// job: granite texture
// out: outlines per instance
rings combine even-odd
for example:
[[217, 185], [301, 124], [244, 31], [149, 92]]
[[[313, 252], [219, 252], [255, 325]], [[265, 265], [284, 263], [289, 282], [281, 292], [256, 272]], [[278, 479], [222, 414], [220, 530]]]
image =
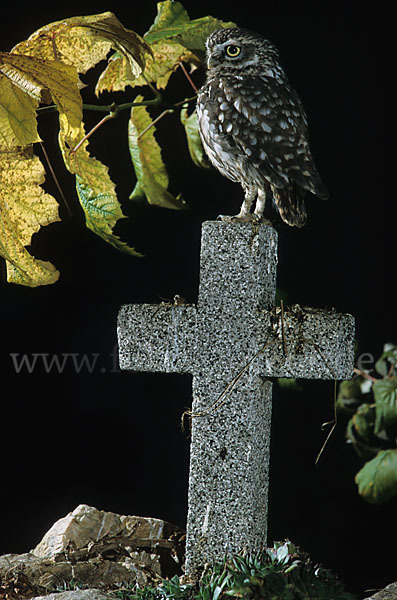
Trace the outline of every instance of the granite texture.
[[264, 224], [214, 222], [203, 223], [201, 248], [199, 297], [197, 304], [130, 305], [121, 307], [118, 323], [119, 357], [121, 368], [136, 371], [154, 371], [189, 373], [193, 374], [193, 406], [186, 561], [187, 572], [191, 574], [206, 563], [224, 556], [225, 552], [257, 549], [266, 543], [269, 450], [271, 417], [271, 384], [266, 378], [281, 377], [332, 379], [348, 379], [353, 374], [354, 322], [353, 316], [332, 311], [303, 308], [296, 305], [283, 310], [275, 305], [277, 258], [277, 231]]

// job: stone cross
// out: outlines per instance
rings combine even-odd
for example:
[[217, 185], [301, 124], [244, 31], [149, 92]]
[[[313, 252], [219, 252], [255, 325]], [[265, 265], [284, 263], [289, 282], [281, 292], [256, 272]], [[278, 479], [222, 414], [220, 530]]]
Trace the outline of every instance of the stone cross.
[[122, 306], [118, 320], [119, 362], [122, 369], [151, 372], [190, 373], [193, 377], [192, 425], [187, 527], [186, 572], [192, 574], [207, 563], [223, 559], [226, 553], [259, 550], [266, 543], [272, 384], [269, 378], [287, 377], [329, 379], [348, 379], [353, 375], [354, 321], [353, 316], [328, 310], [302, 309], [297, 305], [285, 310], [275, 306], [277, 251], [277, 233], [271, 226], [238, 222], [210, 221], [204, 223], [202, 229], [199, 295], [197, 305], [180, 302]]

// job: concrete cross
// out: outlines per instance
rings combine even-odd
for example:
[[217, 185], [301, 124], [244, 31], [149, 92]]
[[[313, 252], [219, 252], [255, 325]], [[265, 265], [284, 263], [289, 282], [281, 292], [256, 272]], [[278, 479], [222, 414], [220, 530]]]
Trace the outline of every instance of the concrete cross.
[[197, 304], [174, 303], [126, 305], [121, 308], [118, 320], [119, 359], [121, 368], [134, 371], [189, 373], [193, 375], [193, 405], [187, 527], [186, 572], [193, 573], [205, 564], [224, 557], [226, 553], [243, 550], [256, 551], [266, 543], [272, 384], [268, 378], [288, 377], [328, 379], [348, 379], [353, 373], [354, 321], [353, 316], [324, 310], [302, 309], [297, 305], [283, 311], [275, 306], [277, 251], [277, 233], [271, 226], [237, 222], [210, 221], [203, 224], [202, 231], [199, 298]]

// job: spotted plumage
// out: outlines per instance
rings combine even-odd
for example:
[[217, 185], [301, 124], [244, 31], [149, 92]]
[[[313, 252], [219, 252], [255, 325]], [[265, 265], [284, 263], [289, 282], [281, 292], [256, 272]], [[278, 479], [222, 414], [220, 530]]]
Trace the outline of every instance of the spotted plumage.
[[[207, 79], [198, 96], [197, 110], [200, 133], [204, 148], [212, 164], [226, 177], [241, 184], [246, 195], [237, 219], [262, 218], [266, 197], [271, 197], [283, 220], [290, 225], [301, 227], [306, 223], [305, 190], [321, 198], [327, 198], [328, 194], [318, 174], [309, 148], [307, 121], [304, 109], [298, 96], [288, 81], [280, 62], [277, 49], [267, 40], [258, 34], [238, 28], [216, 30], [207, 40]], [[250, 210], [256, 200], [253, 215]]]

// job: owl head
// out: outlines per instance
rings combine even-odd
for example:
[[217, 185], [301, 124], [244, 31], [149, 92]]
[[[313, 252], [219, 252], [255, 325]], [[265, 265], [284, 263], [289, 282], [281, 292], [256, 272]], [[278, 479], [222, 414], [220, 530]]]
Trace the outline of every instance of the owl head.
[[248, 74], [252, 73], [264, 75], [277, 78], [283, 78], [283, 70], [281, 66], [278, 51], [272, 43], [259, 34], [242, 28], [227, 28], [214, 31], [206, 40], [207, 58], [207, 65], [209, 70], [227, 70], [235, 73]]

